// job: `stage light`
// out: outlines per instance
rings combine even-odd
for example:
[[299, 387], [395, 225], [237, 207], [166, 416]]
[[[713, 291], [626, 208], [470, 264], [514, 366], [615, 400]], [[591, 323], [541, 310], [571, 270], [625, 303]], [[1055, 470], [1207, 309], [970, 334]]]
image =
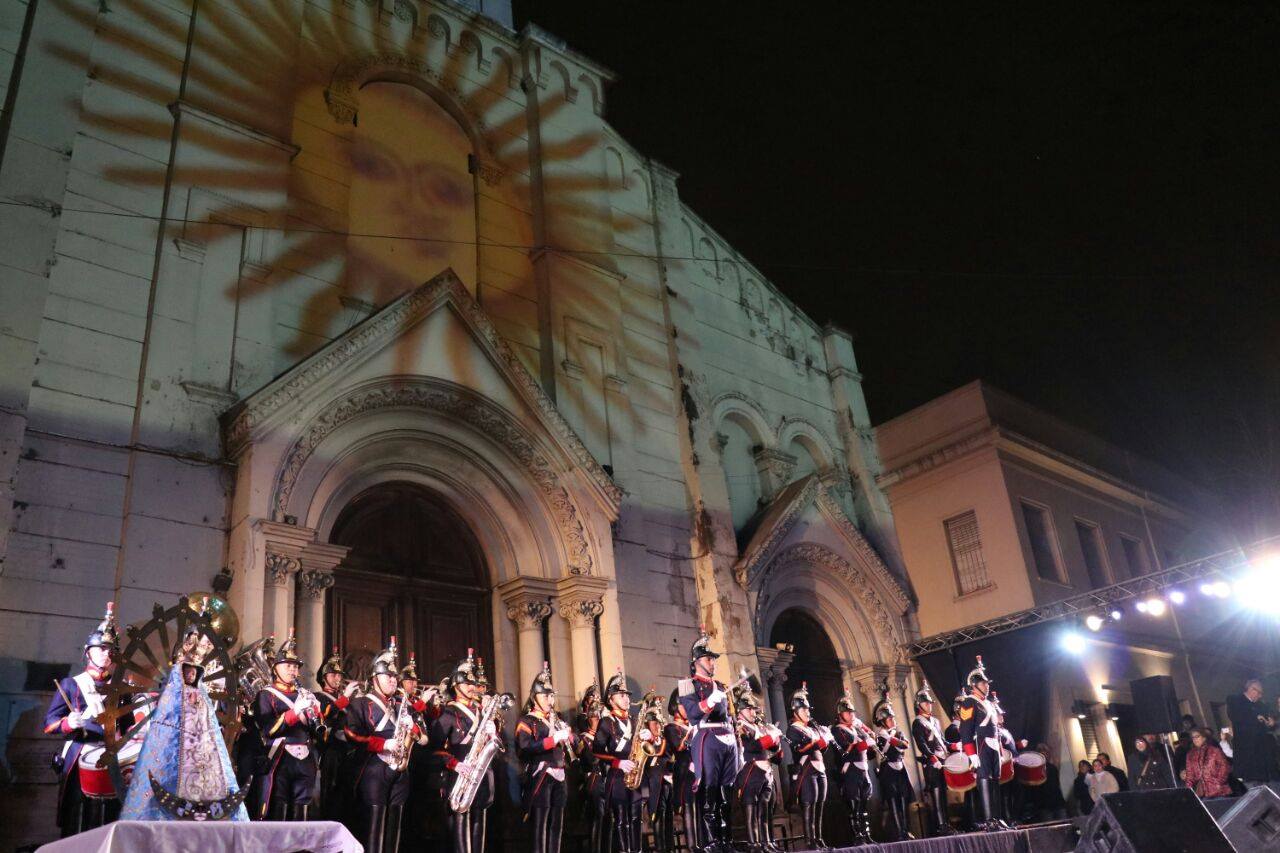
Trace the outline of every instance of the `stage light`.
[[1227, 598], [1231, 593], [1231, 587], [1224, 581], [1217, 581], [1214, 585], [1215, 595], [1222, 598]]
[[1119, 609], [1115, 609], [1110, 612], [1110, 618], [1115, 621], [1121, 621], [1123, 613]]
[[1166, 609], [1166, 605], [1163, 599], [1153, 598], [1146, 601], [1148, 615], [1159, 617], [1165, 613]]
[[1211, 597], [1215, 597], [1216, 593], [1213, 583], [1202, 583], [1199, 588], [1200, 592], [1204, 595]]
[[1148, 605], [1146, 601], [1138, 601], [1135, 605], [1136, 610], [1141, 613], [1146, 613], [1148, 610]]
[[1061, 640], [1062, 646], [1066, 651], [1072, 654], [1079, 654], [1083, 653], [1086, 647], [1086, 639], [1076, 631], [1069, 631], [1064, 633]]
[[1091, 614], [1085, 618], [1085, 623], [1089, 630], [1096, 632], [1100, 630], [1103, 625], [1104, 621], [1102, 617], [1096, 614]]
[[1182, 591], [1178, 590], [1174, 590], [1169, 593], [1169, 599], [1172, 604], [1179, 605], [1185, 603], [1186, 597]]
[[1253, 562], [1253, 569], [1235, 584], [1235, 593], [1245, 607], [1265, 613], [1280, 614], [1280, 555], [1272, 554]]

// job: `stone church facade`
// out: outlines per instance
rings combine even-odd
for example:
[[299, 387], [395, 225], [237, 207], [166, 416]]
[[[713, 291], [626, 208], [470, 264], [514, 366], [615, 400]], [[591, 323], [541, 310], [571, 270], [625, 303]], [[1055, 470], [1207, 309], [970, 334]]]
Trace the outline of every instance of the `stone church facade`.
[[[0, 690], [8, 706], [3, 756], [9, 784], [0, 817], [14, 841], [47, 837], [52, 777], [36, 722], [49, 695], [39, 664], [71, 664], [108, 598], [128, 623], [229, 571], [243, 640], [296, 630], [312, 667], [337, 643], [357, 662], [397, 632], [430, 678], [472, 645], [488, 658], [499, 689], [522, 694], [547, 657], [566, 705], [621, 665], [637, 689], [667, 689], [687, 672], [687, 649], [703, 624], [729, 660], [766, 676], [774, 716], [802, 676], [828, 705], [848, 688], [866, 713], [885, 678], [902, 707], [917, 683], [901, 645], [917, 633], [850, 335], [807, 317], [678, 198], [676, 174], [623, 141], [604, 119], [609, 71], [534, 26], [512, 32], [509, 9], [398, 0], [211, 2], [31, 0], [4, 8], [7, 74], [0, 178], [0, 640]], [[822, 650], [794, 660], [788, 648]]]

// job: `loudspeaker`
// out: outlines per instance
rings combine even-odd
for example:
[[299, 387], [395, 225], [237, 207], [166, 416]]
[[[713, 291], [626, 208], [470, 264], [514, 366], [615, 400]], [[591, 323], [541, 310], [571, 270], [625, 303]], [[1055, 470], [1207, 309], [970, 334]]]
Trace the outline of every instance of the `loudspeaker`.
[[1130, 681], [1130, 684], [1139, 733], [1167, 733], [1180, 731], [1180, 712], [1178, 702], [1172, 679], [1168, 676], [1154, 676]]
[[1089, 816], [1075, 853], [1235, 853], [1235, 849], [1192, 790], [1182, 788], [1124, 792], [1104, 795]]
[[1250, 790], [1220, 819], [1219, 825], [1226, 837], [1238, 850], [1253, 853], [1280, 853], [1280, 797], [1268, 787], [1259, 787]]

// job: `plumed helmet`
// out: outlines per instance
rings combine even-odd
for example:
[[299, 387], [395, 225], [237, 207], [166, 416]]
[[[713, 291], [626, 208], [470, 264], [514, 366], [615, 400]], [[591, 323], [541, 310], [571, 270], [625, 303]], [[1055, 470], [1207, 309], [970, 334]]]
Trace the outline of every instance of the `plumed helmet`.
[[856, 709], [852, 698], [847, 689], [846, 689], [842, 696], [838, 699], [836, 707], [836, 714], [845, 713], [845, 712], [852, 713], [856, 716]]
[[466, 658], [458, 663], [453, 672], [452, 679], [454, 685], [466, 684], [477, 685], [481, 684], [481, 671], [479, 663], [475, 659], [473, 648], [468, 648]]
[[535, 706], [535, 697], [539, 695], [549, 695], [554, 697], [556, 693], [548, 661], [544, 661], [542, 669], [535, 677], [530, 687], [529, 694], [526, 704], [526, 709], [531, 711]]
[[373, 659], [370, 672], [370, 676], [379, 675], [398, 675], [398, 650], [396, 642], [396, 637], [392, 634], [387, 648], [383, 650]]
[[710, 648], [711, 641], [704, 628], [700, 630], [700, 636], [692, 645], [690, 653], [690, 668], [691, 674], [694, 670], [694, 664], [698, 659], [704, 657], [717, 658], [721, 655]]
[[640, 718], [642, 723], [656, 722], [662, 725], [666, 725], [666, 718], [662, 708], [662, 700], [653, 687], [642, 698]]
[[416, 668], [416, 658], [415, 653], [410, 651], [408, 663], [400, 670], [399, 676], [401, 681], [410, 679], [415, 681], [420, 680]]
[[290, 663], [296, 664], [300, 667], [303, 667], [303, 662], [298, 655], [298, 645], [294, 630], [292, 627], [287, 640], [278, 648], [276, 653], [271, 662], [273, 667], [283, 664]]
[[748, 683], [733, 688], [733, 700], [736, 708], [740, 711], [747, 708], [753, 708], [757, 710], [761, 708], [760, 701]]
[[972, 687], [981, 681], [990, 685], [990, 679], [987, 674], [981, 656], [976, 656], [976, 666], [967, 676], [966, 683], [968, 687]]
[[896, 717], [896, 713], [889, 698], [889, 691], [887, 682], [881, 687], [881, 697], [872, 710], [872, 721], [878, 725], [883, 723], [883, 721], [890, 717]]
[[610, 677], [605, 688], [605, 696], [606, 700], [611, 700], [614, 695], [621, 694], [631, 695], [631, 691], [628, 689], [625, 676], [620, 666], [614, 675]]
[[793, 693], [791, 701], [791, 708], [793, 712], [799, 709], [812, 709], [807, 688], [807, 682], [802, 682], [801, 687]]
[[673, 719], [680, 713], [682, 713], [682, 707], [679, 701], [679, 687], [672, 689], [667, 704], [667, 712], [669, 717]]
[[917, 709], [924, 703], [934, 703], [934, 698], [926, 685], [915, 694], [915, 705]]
[[335, 673], [345, 678], [346, 674], [338, 646], [333, 646], [331, 655], [324, 661], [318, 670], [316, 676], [316, 683], [323, 686], [325, 678], [329, 673]]
[[88, 637], [84, 645], [85, 652], [94, 647], [106, 648], [115, 653], [119, 653], [119, 635], [114, 615], [114, 605], [112, 601], [107, 602], [104, 616], [100, 623]]
[[602, 708], [599, 686], [595, 678], [593, 682], [587, 687], [579, 704], [579, 713], [587, 718], [599, 716]]
[[476, 683], [483, 687], [488, 687], [489, 682], [485, 668], [483, 658], [476, 658]]

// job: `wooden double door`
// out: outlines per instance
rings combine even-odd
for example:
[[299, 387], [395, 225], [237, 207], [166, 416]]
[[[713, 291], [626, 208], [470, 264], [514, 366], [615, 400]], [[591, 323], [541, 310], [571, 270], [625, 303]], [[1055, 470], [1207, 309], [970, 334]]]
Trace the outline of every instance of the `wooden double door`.
[[376, 487], [355, 498], [336, 521], [329, 541], [352, 548], [335, 573], [335, 583], [329, 592], [327, 631], [328, 642], [341, 648], [351, 676], [365, 677], [372, 659], [396, 635], [401, 666], [407, 663], [411, 651], [416, 654], [418, 673], [425, 683], [437, 682], [450, 673], [471, 647], [483, 658], [492, 675], [492, 632], [489, 590], [482, 555], [469, 529], [451, 508], [420, 487], [405, 483], [391, 483]]

